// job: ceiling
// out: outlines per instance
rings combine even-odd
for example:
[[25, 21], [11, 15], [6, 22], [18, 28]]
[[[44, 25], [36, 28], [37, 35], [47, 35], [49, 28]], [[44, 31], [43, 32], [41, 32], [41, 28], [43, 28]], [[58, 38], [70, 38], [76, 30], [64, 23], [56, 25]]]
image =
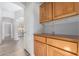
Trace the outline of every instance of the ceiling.
[[41, 5], [41, 4], [45, 2], [20, 2], [24, 5], [28, 5], [29, 3], [33, 3]]
[[0, 8], [6, 9], [10, 11], [16, 11], [24, 9], [20, 6], [16, 4], [9, 2], [0, 2]]

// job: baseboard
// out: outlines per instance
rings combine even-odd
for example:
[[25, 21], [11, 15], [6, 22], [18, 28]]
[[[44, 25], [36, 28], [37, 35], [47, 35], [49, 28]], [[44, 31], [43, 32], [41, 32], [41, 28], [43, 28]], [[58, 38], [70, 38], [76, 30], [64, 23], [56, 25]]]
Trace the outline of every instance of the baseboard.
[[25, 49], [23, 50], [27, 53], [29, 54], [26, 56], [31, 56], [29, 52]]

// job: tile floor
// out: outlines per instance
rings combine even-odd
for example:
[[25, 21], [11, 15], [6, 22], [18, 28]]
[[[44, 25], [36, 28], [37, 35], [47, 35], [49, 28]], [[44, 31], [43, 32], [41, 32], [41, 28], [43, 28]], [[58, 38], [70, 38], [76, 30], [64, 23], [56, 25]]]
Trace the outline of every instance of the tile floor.
[[24, 50], [22, 47], [22, 46], [21, 42], [22, 44], [21, 40], [19, 40], [7, 39], [8, 40], [4, 40], [2, 43], [1, 45], [0, 43], [0, 56], [28, 56], [28, 53], [25, 51]]

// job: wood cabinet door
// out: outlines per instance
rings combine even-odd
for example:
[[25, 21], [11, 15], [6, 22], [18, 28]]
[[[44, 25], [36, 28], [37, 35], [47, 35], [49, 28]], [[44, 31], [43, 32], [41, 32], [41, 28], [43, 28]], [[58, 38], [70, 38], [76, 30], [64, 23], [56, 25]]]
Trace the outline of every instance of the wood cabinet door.
[[46, 56], [46, 44], [41, 43], [37, 41], [35, 41], [35, 55], [38, 56]]
[[46, 7], [45, 6], [46, 4], [45, 3], [41, 5], [40, 8], [40, 22], [45, 22], [46, 16]]
[[[67, 41], [63, 41], [62, 39], [54, 39], [56, 38], [52, 39], [54, 38], [50, 39], [52, 38], [47, 38], [47, 44], [60, 48], [73, 53], [77, 54], [77, 50], [78, 52], [77, 47], [77, 43]], [[64, 39], [66, 38], [62, 38]], [[75, 49], [74, 50], [74, 48], [75, 48]]]
[[54, 3], [53, 4], [53, 10], [54, 8], [53, 14], [54, 12], [53, 17], [55, 19], [57, 19], [65, 17], [71, 16], [76, 14], [74, 6], [74, 3], [72, 2], [56, 2]]
[[45, 3], [43, 3], [40, 7], [40, 18], [41, 20], [39, 21], [44, 22], [49, 21], [53, 19], [53, 3], [49, 2]]
[[46, 43], [46, 37], [41, 36], [37, 35], [35, 35], [34, 38], [34, 40], [41, 41], [39, 42]]
[[54, 20], [55, 18], [63, 15], [64, 13], [64, 1], [63, 3], [61, 2], [54, 2], [53, 5], [53, 16]]
[[34, 41], [34, 51], [36, 57], [38, 54], [38, 45], [37, 41]]
[[74, 3], [72, 2], [65, 2], [64, 5], [65, 9], [64, 7], [64, 13], [67, 14], [74, 13], [75, 12]]
[[74, 5], [75, 3], [75, 10], [77, 13], [78, 15], [79, 13], [79, 2], [75, 2]]
[[47, 45], [47, 56], [75, 56], [75, 55], [65, 51], [61, 50], [57, 48], [52, 47], [52, 46]]
[[46, 21], [54, 20], [53, 19], [53, 3], [49, 2], [47, 3], [46, 3], [45, 7], [46, 5]]

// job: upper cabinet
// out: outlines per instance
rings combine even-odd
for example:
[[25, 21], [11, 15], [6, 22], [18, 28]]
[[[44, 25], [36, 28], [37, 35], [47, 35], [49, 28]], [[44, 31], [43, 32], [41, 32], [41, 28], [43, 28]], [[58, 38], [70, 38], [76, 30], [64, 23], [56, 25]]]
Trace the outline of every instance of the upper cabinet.
[[[79, 3], [77, 3], [78, 5], [77, 6], [74, 4], [76, 3], [70, 2], [49, 2], [47, 3], [48, 2], [44, 3], [40, 6], [40, 22], [44, 22], [52, 20], [56, 20], [60, 18], [66, 17], [74, 15], [78, 14], [77, 13], [75, 9], [75, 5], [76, 7], [78, 6], [79, 6]], [[78, 9], [77, 8], [77, 10], [78, 10]]]
[[54, 3], [53, 4], [53, 10], [54, 8], [53, 15], [53, 19], [57, 19], [69, 16], [77, 14], [76, 13], [74, 7], [74, 3], [70, 2], [56, 2]]
[[52, 3], [48, 2], [50, 3], [46, 3], [46, 20], [48, 21], [53, 19], [53, 10]]
[[60, 16], [64, 15], [64, 5], [63, 4], [65, 3], [59, 2], [60, 3], [55, 2], [54, 4], [53, 2], [53, 17], [54, 19]]
[[79, 13], [79, 2], [75, 2], [74, 5], [75, 3], [75, 10], [77, 13], [78, 15]]
[[46, 20], [46, 16], [45, 13], [46, 15], [45, 9], [46, 11], [45, 3], [43, 3], [40, 7], [40, 22], [44, 22]]
[[48, 3], [43, 3], [40, 7], [40, 22], [45, 22], [53, 19], [53, 6], [51, 5], [54, 5], [50, 2]]

